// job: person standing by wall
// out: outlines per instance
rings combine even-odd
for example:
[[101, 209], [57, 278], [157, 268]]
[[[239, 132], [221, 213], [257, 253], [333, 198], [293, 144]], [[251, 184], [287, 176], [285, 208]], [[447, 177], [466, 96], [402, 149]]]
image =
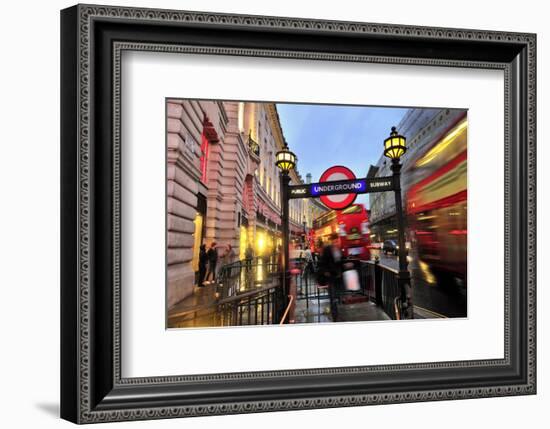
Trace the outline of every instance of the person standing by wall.
[[[212, 243], [207, 253], [208, 265], [208, 271], [205, 279], [208, 280], [204, 283], [212, 283], [216, 281], [216, 268], [218, 257], [218, 252], [216, 248], [216, 242], [212, 242]], [[212, 275], [213, 280], [209, 281]]]
[[232, 244], [228, 244], [224, 254], [223, 253], [222, 262], [222, 267], [233, 264], [232, 263], [236, 261], [235, 260], [236, 255], [235, 251], [231, 245]]
[[222, 264], [223, 266], [232, 264], [235, 260], [236, 254], [234, 250], [231, 245], [232, 244], [228, 244], [222, 260], [223, 262]]
[[204, 282], [207, 269], [208, 261], [207, 253], [205, 244], [201, 244], [199, 252], [199, 265], [198, 263], [199, 270], [198, 287], [204, 287]]

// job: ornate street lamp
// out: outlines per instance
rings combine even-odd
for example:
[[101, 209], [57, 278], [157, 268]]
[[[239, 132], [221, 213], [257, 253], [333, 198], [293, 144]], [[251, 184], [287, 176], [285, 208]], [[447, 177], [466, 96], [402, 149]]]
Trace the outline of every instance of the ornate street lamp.
[[406, 138], [398, 133], [395, 126], [391, 130], [390, 137], [384, 140], [384, 155], [390, 159], [399, 161], [400, 157], [407, 151], [406, 144]]
[[281, 191], [281, 202], [282, 242], [283, 252], [281, 260], [282, 286], [284, 292], [285, 300], [288, 304], [288, 298], [290, 290], [289, 259], [289, 207], [288, 188], [290, 180], [290, 171], [295, 168], [297, 159], [295, 154], [289, 150], [286, 140], [282, 149], [275, 154], [276, 159], [275, 164], [280, 169]]
[[276, 160], [276, 166], [280, 169], [282, 174], [288, 175], [291, 170], [295, 167], [297, 159], [296, 155], [291, 151], [289, 149], [286, 140], [282, 150], [278, 151], [275, 156]]
[[399, 265], [398, 282], [401, 294], [401, 298], [402, 308], [409, 318], [413, 317], [410, 274], [408, 270], [408, 266], [405, 243], [405, 236], [404, 231], [405, 225], [401, 194], [400, 177], [402, 164], [400, 163], [400, 159], [405, 153], [407, 149], [406, 144], [406, 138], [397, 132], [396, 127], [392, 127], [390, 135], [384, 142], [384, 155], [392, 160], [391, 169], [393, 173], [398, 236], [398, 245]]

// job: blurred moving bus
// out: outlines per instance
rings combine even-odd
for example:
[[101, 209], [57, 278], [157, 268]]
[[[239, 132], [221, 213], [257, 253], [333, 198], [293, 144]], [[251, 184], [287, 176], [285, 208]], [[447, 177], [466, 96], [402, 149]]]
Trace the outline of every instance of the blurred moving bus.
[[427, 280], [432, 282], [437, 281], [438, 285], [458, 284], [466, 287], [467, 256], [467, 119], [463, 118], [417, 160], [410, 171], [411, 182], [415, 184], [409, 188], [406, 196], [409, 222], [418, 254], [420, 268], [427, 274]]
[[370, 243], [368, 214], [363, 204], [353, 204], [342, 210], [332, 210], [315, 219], [310, 234], [309, 240], [312, 246], [312, 251], [320, 253], [323, 246], [330, 242], [330, 234], [337, 233], [339, 237], [339, 245], [344, 257], [348, 258], [365, 259], [370, 259], [370, 254], [369, 247]]

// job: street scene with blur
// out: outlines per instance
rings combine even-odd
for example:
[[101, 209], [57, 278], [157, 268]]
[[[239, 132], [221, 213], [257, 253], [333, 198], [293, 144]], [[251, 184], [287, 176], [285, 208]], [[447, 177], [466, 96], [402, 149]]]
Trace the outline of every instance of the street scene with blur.
[[467, 109], [391, 107], [180, 99], [167, 99], [166, 271], [167, 328], [193, 328], [424, 319], [467, 318]]

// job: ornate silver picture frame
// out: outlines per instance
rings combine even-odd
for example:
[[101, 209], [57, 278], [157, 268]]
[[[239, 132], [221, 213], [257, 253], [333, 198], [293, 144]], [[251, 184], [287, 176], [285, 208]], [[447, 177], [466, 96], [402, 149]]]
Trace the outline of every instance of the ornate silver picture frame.
[[[379, 404], [536, 394], [536, 187], [536, 38], [533, 34], [379, 24], [101, 6], [79, 5], [61, 11], [61, 373], [61, 417], [76, 423], [84, 423]], [[283, 370], [160, 377], [124, 378], [121, 374], [121, 156], [120, 146], [121, 52], [142, 51], [281, 58], [407, 65], [432, 65], [459, 68], [495, 69], [504, 71], [504, 174], [505, 178], [504, 225], [504, 358], [496, 359]]]

